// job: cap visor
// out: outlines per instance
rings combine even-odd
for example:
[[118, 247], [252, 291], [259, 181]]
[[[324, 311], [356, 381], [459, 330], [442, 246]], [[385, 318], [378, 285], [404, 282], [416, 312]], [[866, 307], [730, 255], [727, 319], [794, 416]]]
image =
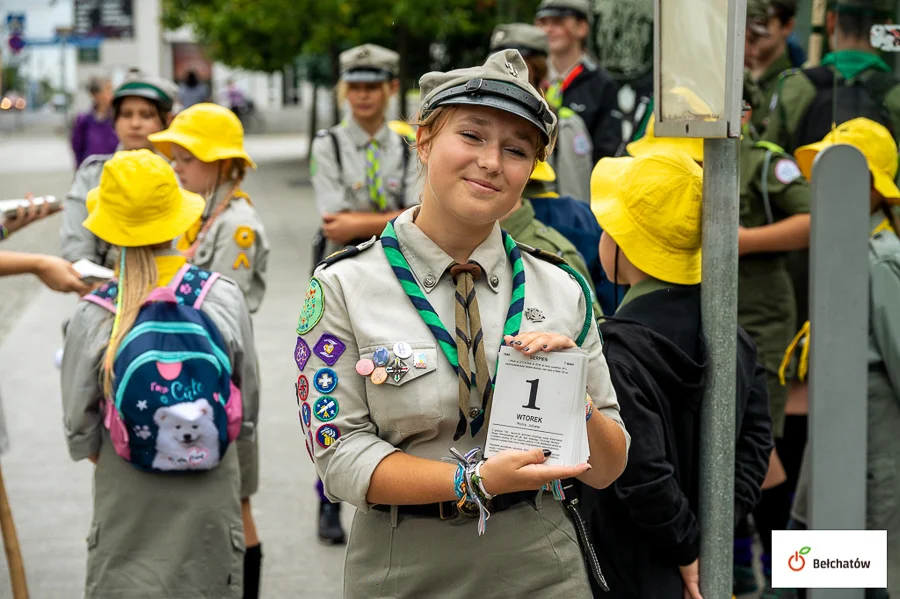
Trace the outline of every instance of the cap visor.
[[345, 82], [350, 83], [381, 82], [386, 82], [392, 80], [393, 76], [389, 73], [384, 71], [379, 72], [370, 70], [361, 70], [357, 71], [349, 71], [341, 74], [340, 79]]
[[587, 19], [587, 15], [577, 10], [565, 8], [547, 8], [537, 11], [536, 16], [537, 19], [548, 17], [555, 17], [562, 18], [571, 16], [572, 17]]
[[187, 231], [202, 215], [206, 202], [200, 195], [184, 190], [178, 190], [180, 197], [179, 207], [176, 213], [169, 216], [164, 220], [145, 221], [133, 226], [127, 225], [122, 219], [108, 213], [97, 205], [100, 189], [96, 188], [89, 192], [87, 201], [94, 209], [83, 223], [84, 227], [99, 238], [113, 245], [124, 247], [140, 247], [162, 243], [176, 239]]
[[870, 169], [873, 176], [875, 189], [890, 203], [895, 205], [900, 204], [900, 189], [893, 180], [885, 173], [879, 169]]
[[439, 104], [440, 106], [455, 105], [464, 105], [483, 106], [497, 109], [520, 117], [532, 124], [538, 129], [545, 143], [549, 143], [550, 139], [550, 134], [544, 129], [545, 125], [534, 114], [521, 104], [512, 100], [495, 95], [482, 94], [480, 95], [461, 95], [452, 97]]
[[162, 105], [162, 106], [168, 113], [172, 108], [172, 101], [167, 99], [162, 98], [155, 91], [148, 89], [135, 88], [124, 90], [118, 94], [114, 95], [113, 102], [128, 97], [140, 97]]

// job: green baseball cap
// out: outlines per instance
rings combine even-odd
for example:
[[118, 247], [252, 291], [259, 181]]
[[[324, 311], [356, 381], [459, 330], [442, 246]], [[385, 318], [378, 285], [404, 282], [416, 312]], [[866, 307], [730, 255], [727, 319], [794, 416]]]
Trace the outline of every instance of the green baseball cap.
[[549, 55], [549, 46], [547, 34], [541, 29], [533, 25], [521, 23], [498, 25], [493, 31], [490, 42], [490, 52], [496, 52], [501, 50], [512, 49], [517, 50], [525, 57], [535, 54]]
[[446, 72], [428, 72], [419, 79], [421, 97], [420, 118], [424, 119], [437, 107], [449, 105], [467, 105], [484, 106], [507, 112], [523, 118], [538, 128], [549, 151], [555, 143], [557, 132], [557, 118], [541, 94], [529, 83], [527, 66], [518, 50], [507, 49], [491, 55], [482, 66], [454, 70]]
[[113, 103], [117, 105], [124, 97], [139, 97], [149, 100], [157, 105], [165, 113], [171, 112], [178, 90], [174, 83], [164, 79], [136, 74], [127, 78], [113, 93]]
[[747, 0], [747, 28], [762, 37], [767, 37], [770, 35], [767, 26], [770, 15], [770, 0]]

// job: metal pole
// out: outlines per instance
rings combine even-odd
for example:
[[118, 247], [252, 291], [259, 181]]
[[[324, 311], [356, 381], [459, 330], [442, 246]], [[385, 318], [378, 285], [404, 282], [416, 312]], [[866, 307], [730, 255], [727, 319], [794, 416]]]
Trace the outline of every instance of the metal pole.
[[[810, 297], [810, 319], [811, 323], [809, 443], [810, 457], [810, 528], [820, 530], [862, 530], [866, 529], [867, 415], [868, 298], [869, 176], [867, 164], [861, 153], [851, 146], [837, 145], [824, 150], [814, 162], [812, 181], [811, 276]], [[859, 589], [812, 589], [810, 599], [862, 599], [865, 593]]]
[[737, 301], [738, 229], [739, 216], [738, 163], [738, 139], [704, 139], [702, 266], [702, 319], [709, 357], [707, 382], [701, 411], [699, 508], [701, 537], [700, 556], [700, 584], [702, 596], [706, 598], [731, 597], [732, 584], [734, 515], [734, 475]]

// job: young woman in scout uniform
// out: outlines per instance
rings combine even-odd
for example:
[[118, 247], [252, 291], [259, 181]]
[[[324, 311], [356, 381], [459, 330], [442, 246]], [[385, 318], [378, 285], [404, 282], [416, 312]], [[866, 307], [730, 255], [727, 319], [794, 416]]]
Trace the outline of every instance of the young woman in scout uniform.
[[[265, 292], [269, 247], [263, 224], [248, 195], [239, 188], [248, 168], [255, 168], [255, 164], [243, 148], [243, 128], [237, 116], [227, 108], [211, 103], [200, 103], [180, 112], [165, 131], [150, 135], [150, 139], [157, 151], [171, 160], [182, 187], [208, 199], [202, 215], [176, 243], [190, 264], [224, 274], [237, 283], [244, 294], [251, 314], [258, 310]], [[244, 597], [250, 599], [258, 596], [262, 554], [249, 499], [258, 490], [258, 440], [255, 436], [251, 439], [238, 441], [241, 475], [241, 492], [245, 534], [247, 546]]]
[[[113, 121], [121, 150], [151, 149], [151, 145], [148, 136], [165, 128], [171, 120], [173, 103], [178, 91], [174, 84], [166, 80], [137, 75], [128, 79], [117, 88], [113, 95]], [[98, 186], [104, 163], [113, 155], [95, 155], [87, 158], [77, 170], [72, 186], [66, 197], [60, 233], [61, 239], [61, 255], [72, 263], [84, 258], [100, 265], [112, 268], [116, 267], [116, 257], [109, 251], [110, 247], [81, 226], [88, 214], [85, 204], [88, 191]]]
[[[550, 164], [557, 174], [556, 189], [560, 195], [572, 197], [588, 203], [590, 199], [590, 179], [594, 164], [591, 138], [584, 121], [577, 113], [568, 107], [560, 106], [557, 111], [559, 133], [557, 145], [549, 159]], [[519, 50], [528, 66], [530, 84], [539, 90], [545, 88], [548, 69], [547, 60], [549, 49], [547, 34], [539, 27], [522, 23], [498, 25], [492, 34], [490, 46], [491, 52], [509, 49]]]
[[[94, 464], [94, 511], [88, 541], [88, 558], [85, 596], [99, 599], [124, 597], [168, 599], [174, 597], [241, 598], [245, 547], [239, 494], [241, 482], [237, 452], [229, 447], [212, 470], [183, 472], [144, 471], [125, 460], [109, 429], [117, 430], [113, 408], [105, 399], [116, 382], [110, 368], [118, 351], [130, 342], [125, 339], [150, 291], [180, 277], [177, 294], [196, 286], [195, 295], [204, 297], [200, 310], [219, 333], [230, 370], [230, 381], [240, 389], [242, 409], [239, 438], [254, 435], [258, 409], [258, 378], [250, 317], [243, 294], [237, 284], [204, 271], [188, 280], [185, 258], [172, 244], [203, 213], [204, 198], [180, 188], [168, 161], [146, 150], [118, 153], [105, 164], [100, 186], [88, 195], [90, 213], [84, 227], [121, 251], [117, 294], [109, 299], [116, 304], [116, 317], [100, 302], [81, 301], [69, 322], [61, 373], [62, 396], [67, 444], [73, 460], [90, 459]], [[146, 430], [134, 434], [146, 440], [154, 432]], [[163, 436], [157, 431], [157, 449]]]
[[[600, 324], [604, 348], [627, 428], [636, 432], [624, 474], [606, 490], [583, 489], [581, 502], [591, 513], [595, 542], [609, 582], [610, 593], [595, 592], [597, 597], [640, 599], [688, 597], [698, 599], [699, 514], [698, 469], [700, 414], [708, 366], [701, 320], [701, 248], [702, 170], [687, 154], [675, 149], [663, 149], [643, 156], [601, 159], [594, 171], [592, 207], [604, 231], [598, 248], [605, 270], [615, 282], [630, 287], [615, 314]], [[739, 329], [737, 360], [737, 434], [735, 462], [735, 512], [738, 517], [748, 514], [758, 501], [772, 446], [764, 372], [757, 363], [755, 346], [749, 336]]]
[[[895, 499], [900, 495], [900, 477], [896, 468], [900, 460], [900, 437], [896, 434], [900, 423], [900, 314], [897, 308], [900, 303], [900, 221], [894, 209], [900, 205], [900, 190], [895, 183], [898, 167], [897, 145], [887, 128], [869, 119], [857, 118], [840, 125], [820, 142], [799, 148], [794, 155], [805, 177], [811, 177], [814, 159], [818, 153], [835, 144], [846, 144], [857, 148], [866, 159], [871, 177], [871, 186], [868, 205], [871, 216], [869, 244], [869, 337], [867, 405], [867, 451], [866, 528], [870, 530], [887, 530], [888, 582], [887, 593], [872, 596], [884, 597], [900, 595], [900, 513]], [[807, 525], [809, 473], [806, 453], [792, 515], [803, 526]], [[808, 348], [811, 341], [807, 338], [801, 361], [800, 374], [804, 376], [808, 368]], [[865, 198], [852, 198], [855, 204], [851, 209], [859, 209]], [[808, 321], [802, 329], [807, 336], [810, 330]]]
[[403, 136], [392, 131], [385, 117], [391, 99], [398, 91], [399, 54], [371, 43], [344, 51], [340, 56], [341, 75], [338, 90], [340, 104], [349, 103], [350, 113], [340, 124], [318, 133], [311, 149], [311, 176], [316, 202], [322, 221], [322, 228], [314, 249], [314, 261], [355, 242], [358, 243], [382, 232], [386, 222], [403, 210], [418, 203], [417, 171], [410, 147]]
[[[526, 66], [518, 52], [510, 50], [492, 55], [483, 66], [422, 76], [417, 150], [425, 176], [422, 206], [405, 211], [385, 228], [381, 238], [328, 258], [312, 278], [300, 317], [295, 358], [300, 369], [297, 386], [302, 428], [328, 496], [357, 506], [344, 572], [344, 597], [423, 597], [439, 592], [444, 597], [590, 597], [590, 589], [575, 530], [562, 504], [539, 489], [557, 479], [576, 477], [598, 488], [612, 483], [624, 467], [628, 445], [583, 280], [551, 255], [515, 243], [496, 222], [518, 201], [536, 161], [545, 159], [555, 140], [556, 117], [528, 81]], [[504, 343], [528, 355], [576, 346], [576, 339], [589, 356], [587, 421], [591, 463], [573, 467], [546, 466], [542, 450], [504, 452], [483, 462], [470, 453], [460, 464], [448, 463], [453, 447], [462, 455], [484, 446], [497, 350]], [[459, 514], [478, 516], [482, 504], [491, 514], [483, 536], [483, 523]], [[463, 479], [477, 469], [482, 484], [463, 485]]]

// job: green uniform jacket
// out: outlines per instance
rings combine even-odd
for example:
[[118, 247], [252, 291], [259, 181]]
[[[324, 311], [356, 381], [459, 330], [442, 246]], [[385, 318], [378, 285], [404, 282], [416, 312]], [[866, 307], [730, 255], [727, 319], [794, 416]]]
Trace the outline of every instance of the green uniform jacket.
[[[767, 369], [773, 432], [778, 437], [783, 432], [784, 412], [787, 399], [787, 388], [780, 385], [777, 374], [783, 356], [797, 329], [794, 289], [782, 254], [751, 254], [740, 257], [738, 271], [738, 321], [757, 344], [759, 362]], [[754, 142], [749, 136], [744, 136], [741, 147], [740, 180], [740, 222], [743, 227], [758, 227], [773, 223], [793, 215], [809, 212], [809, 189], [796, 163], [785, 153], [767, 144]]]
[[529, 199], [523, 199], [521, 207], [500, 222], [500, 226], [510, 234], [514, 240], [546, 251], [564, 258], [572, 268], [576, 270], [584, 279], [591, 289], [593, 300], [593, 308], [596, 319], [603, 315], [591, 277], [583, 258], [571, 242], [555, 229], [545, 225], [535, 218], [535, 211]]
[[766, 129], [770, 112], [773, 108], [772, 101], [782, 74], [783, 73], [793, 68], [786, 47], [784, 52], [762, 75], [757, 82], [758, 87], [762, 93], [764, 102], [761, 106], [754, 108], [751, 118], [751, 123], [760, 136]]
[[[815, 87], [801, 71], [795, 71], [785, 75], [781, 80], [776, 94], [773, 98], [763, 139], [777, 144], [792, 154], [797, 149], [793, 143], [796, 132], [802, 120], [815, 96]], [[884, 103], [890, 115], [894, 131], [900, 131], [900, 85], [897, 85], [886, 94]], [[876, 72], [873, 68], [861, 72], [857, 77], [863, 80]]]

